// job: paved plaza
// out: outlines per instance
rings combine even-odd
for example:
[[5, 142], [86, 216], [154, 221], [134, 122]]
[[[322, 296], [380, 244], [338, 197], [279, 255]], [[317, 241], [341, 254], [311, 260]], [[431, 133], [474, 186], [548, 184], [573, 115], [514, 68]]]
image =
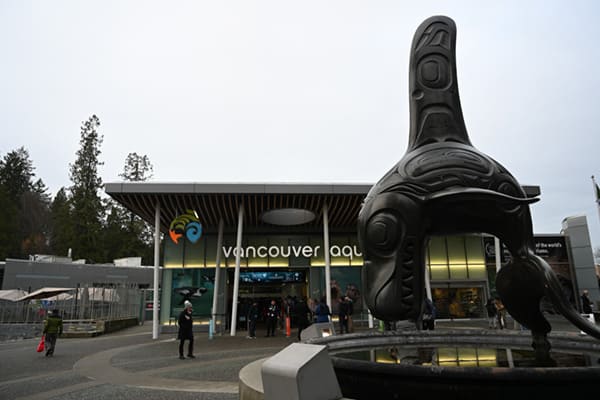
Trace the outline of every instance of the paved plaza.
[[157, 341], [151, 338], [151, 323], [111, 334], [90, 338], [68, 338], [58, 340], [55, 355], [49, 358], [35, 351], [39, 339], [30, 339], [0, 343], [0, 399], [64, 400], [73, 399], [142, 399], [146, 400], [172, 398], [183, 399], [238, 399], [238, 374], [240, 369], [250, 362], [273, 354], [292, 343], [293, 339], [280, 335], [273, 338], [260, 337], [251, 341], [245, 338], [245, 331], [234, 337], [221, 335], [209, 341], [206, 333], [196, 333], [195, 348], [196, 359], [179, 360], [175, 334], [162, 334]]
[[[289, 339], [280, 331], [278, 336], [266, 338], [261, 330], [257, 339], [245, 339], [246, 331], [238, 332], [237, 336], [217, 336], [209, 341], [207, 333], [197, 333], [195, 341], [195, 359], [178, 360], [178, 344], [174, 334], [162, 334], [156, 341], [151, 338], [151, 324], [147, 324], [110, 334], [88, 338], [59, 338], [55, 355], [48, 358], [41, 353], [36, 353], [37, 339], [27, 339], [0, 343], [0, 399], [57, 400], [85, 399], [110, 400], [126, 399], [130, 400], [179, 399], [221, 400], [238, 399], [238, 374], [241, 368], [251, 362], [272, 355], [295, 341], [295, 331]], [[436, 329], [487, 328], [486, 320], [471, 320], [462, 322], [438, 321]], [[554, 320], [554, 331], [566, 331], [578, 335], [578, 330], [561, 320]]]

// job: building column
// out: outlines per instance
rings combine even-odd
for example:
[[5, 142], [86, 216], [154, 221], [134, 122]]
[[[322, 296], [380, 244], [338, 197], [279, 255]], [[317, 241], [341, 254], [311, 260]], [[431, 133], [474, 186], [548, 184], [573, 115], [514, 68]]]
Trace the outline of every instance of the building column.
[[432, 296], [431, 288], [430, 275], [430, 268], [428, 264], [429, 263], [425, 263], [425, 268], [424, 274], [425, 272], [425, 277], [424, 282], [425, 280], [426, 297], [431, 300], [433, 301]]
[[154, 243], [154, 266], [153, 289], [153, 320], [152, 339], [158, 339], [159, 329], [159, 268], [160, 246], [160, 203], [157, 201], [155, 211]]
[[496, 272], [498, 272], [501, 268], [501, 255], [502, 249], [500, 243], [500, 241], [498, 237], [494, 237], [495, 256]]
[[236, 261], [234, 279], [233, 297], [232, 304], [232, 309], [231, 324], [230, 335], [235, 337], [237, 326], [237, 317], [239, 282], [240, 273], [241, 253], [243, 223], [244, 210], [243, 206], [241, 203], [239, 207], [238, 220], [237, 236], [236, 245]]
[[220, 286], [220, 276], [221, 272], [220, 268], [222, 248], [223, 234], [224, 226], [224, 222], [222, 217], [219, 222], [218, 230], [216, 258], [214, 287], [212, 309], [212, 315], [213, 329], [216, 330], [217, 322], [216, 320], [217, 316], [218, 299], [219, 293], [218, 293]]
[[331, 282], [330, 259], [330, 247], [329, 238], [328, 215], [328, 207], [326, 203], [323, 206], [323, 224], [324, 246], [325, 268], [325, 283], [326, 301], [331, 311], [332, 308], [331, 289]]

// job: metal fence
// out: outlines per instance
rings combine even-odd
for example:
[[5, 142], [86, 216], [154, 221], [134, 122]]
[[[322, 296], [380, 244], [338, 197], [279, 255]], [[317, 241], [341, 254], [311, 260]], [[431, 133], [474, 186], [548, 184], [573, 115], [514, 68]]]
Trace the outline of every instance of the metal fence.
[[143, 290], [131, 285], [116, 285], [109, 288], [105, 287], [83, 287], [55, 296], [44, 299], [13, 301], [0, 300], [0, 323], [42, 323], [51, 310], [57, 309], [64, 320], [110, 320], [126, 318], [139, 318], [143, 310]]

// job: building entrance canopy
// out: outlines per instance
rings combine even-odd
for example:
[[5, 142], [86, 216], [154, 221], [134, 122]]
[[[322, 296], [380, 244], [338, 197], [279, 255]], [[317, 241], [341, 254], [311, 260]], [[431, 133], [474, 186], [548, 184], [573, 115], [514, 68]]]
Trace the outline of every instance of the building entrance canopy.
[[246, 229], [275, 227], [285, 225], [277, 222], [282, 218], [272, 218], [285, 210], [303, 210], [302, 212], [296, 211], [296, 222], [304, 222], [301, 226], [319, 230], [323, 223], [323, 206], [327, 205], [330, 230], [339, 227], [351, 227], [354, 231], [362, 202], [372, 185], [368, 184], [223, 184], [193, 183], [183, 184], [143, 183], [106, 183], [105, 188], [106, 193], [147, 222], [154, 225], [156, 206], [160, 205], [160, 230], [164, 233], [168, 232], [171, 222], [188, 209], [196, 211], [205, 229], [216, 231], [221, 218], [225, 227], [233, 228], [237, 226], [239, 209], [242, 205], [244, 209], [244, 225]]

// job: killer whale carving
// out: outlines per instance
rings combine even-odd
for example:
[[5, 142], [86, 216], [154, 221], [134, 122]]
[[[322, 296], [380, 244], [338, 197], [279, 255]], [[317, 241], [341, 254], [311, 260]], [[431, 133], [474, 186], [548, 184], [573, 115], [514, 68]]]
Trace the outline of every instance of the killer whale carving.
[[459, 97], [455, 57], [456, 27], [454, 21], [444, 16], [434, 16], [424, 21], [417, 29], [412, 44], [409, 75], [410, 127], [408, 148], [401, 160], [374, 185], [366, 197], [358, 218], [358, 236], [364, 259], [363, 290], [366, 303], [374, 316], [385, 321], [411, 320], [419, 327], [424, 304], [425, 250], [429, 236], [474, 233], [488, 233], [500, 238], [512, 255], [512, 260], [499, 271], [496, 282], [498, 292], [509, 313], [520, 323], [531, 330], [534, 348], [544, 351], [551, 348], [546, 338], [552, 327], [540, 311], [540, 299], [545, 296], [550, 299], [557, 310], [576, 326], [587, 333], [600, 339], [600, 330], [583, 318], [563, 297], [559, 281], [548, 264], [534, 253], [533, 234], [529, 205], [539, 198], [528, 198], [520, 185], [507, 169], [490, 157], [473, 147], [466, 130]]

